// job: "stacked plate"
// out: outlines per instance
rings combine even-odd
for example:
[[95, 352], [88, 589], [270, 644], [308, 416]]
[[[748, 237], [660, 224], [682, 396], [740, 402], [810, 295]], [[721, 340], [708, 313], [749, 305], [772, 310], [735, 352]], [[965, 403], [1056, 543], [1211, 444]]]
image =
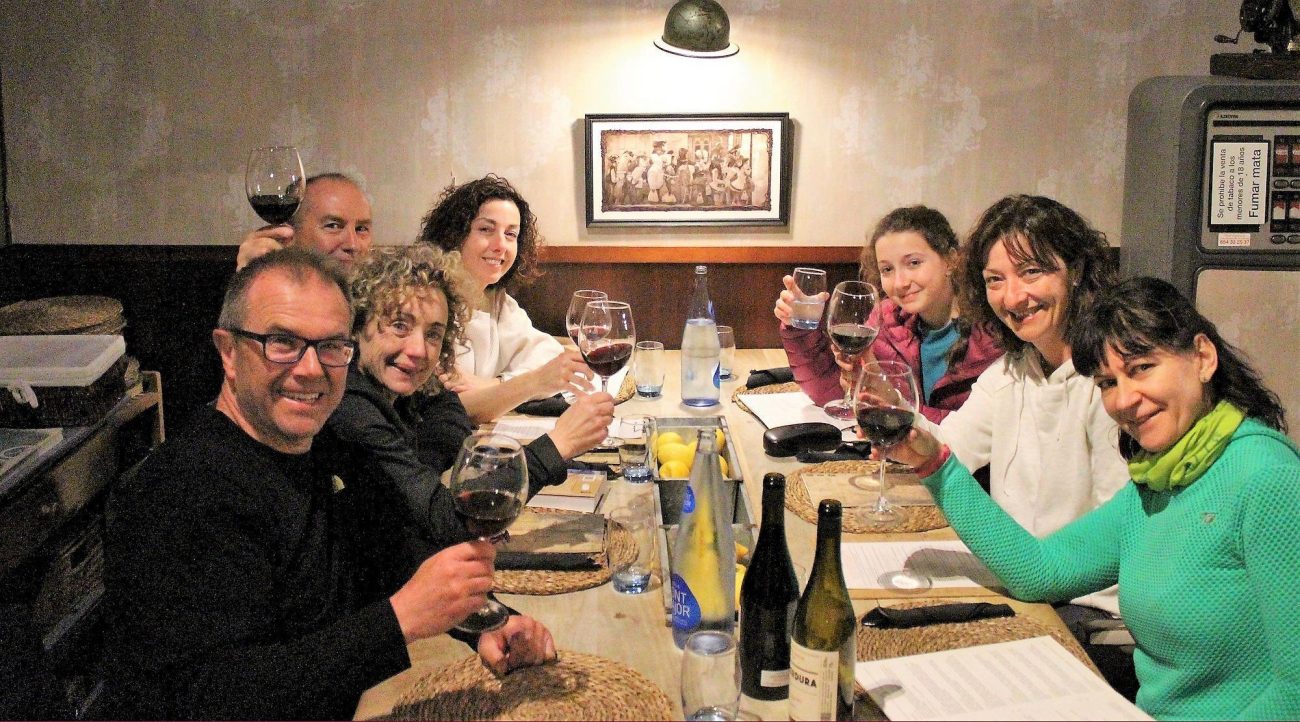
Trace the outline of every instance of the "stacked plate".
[[62, 296], [17, 302], [0, 308], [0, 335], [120, 335], [126, 324], [122, 304], [115, 299], [99, 296]]

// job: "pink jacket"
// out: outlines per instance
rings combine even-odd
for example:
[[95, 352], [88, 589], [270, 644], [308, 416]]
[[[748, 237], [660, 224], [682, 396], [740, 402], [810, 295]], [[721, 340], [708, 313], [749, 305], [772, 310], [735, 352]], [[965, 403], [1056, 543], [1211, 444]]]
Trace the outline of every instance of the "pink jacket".
[[[819, 406], [844, 396], [839, 382], [840, 374], [829, 339], [823, 330], [803, 330], [782, 324], [780, 329], [783, 345], [794, 376], [803, 391]], [[970, 336], [966, 355], [960, 363], [949, 366], [946, 372], [936, 383], [931, 395], [932, 406], [922, 404], [919, 410], [927, 418], [937, 424], [950, 412], [960, 407], [969, 395], [974, 382], [982, 372], [1003, 354], [991, 333], [981, 326], [975, 326]], [[877, 360], [896, 360], [909, 364], [919, 383], [921, 379], [920, 354], [921, 340], [917, 332], [918, 316], [905, 312], [889, 299], [885, 299], [872, 311], [871, 323], [878, 324], [880, 332], [870, 349]]]

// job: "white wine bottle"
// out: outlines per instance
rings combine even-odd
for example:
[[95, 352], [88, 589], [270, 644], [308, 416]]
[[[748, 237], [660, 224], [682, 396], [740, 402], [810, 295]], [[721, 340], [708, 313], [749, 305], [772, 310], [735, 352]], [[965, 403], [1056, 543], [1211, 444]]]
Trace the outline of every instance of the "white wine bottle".
[[707, 428], [699, 433], [697, 447], [685, 496], [672, 561], [671, 590], [673, 603], [672, 622], [674, 641], [680, 649], [690, 634], [696, 631], [735, 631], [735, 550], [730, 508], [723, 504], [722, 477], [714, 432]]
[[790, 646], [790, 681], [788, 707], [790, 720], [848, 720], [852, 712], [855, 657], [855, 618], [842, 572], [840, 549], [842, 504], [835, 499], [824, 499], [819, 503], [816, 554], [810, 577], [796, 610]]
[[785, 477], [778, 473], [768, 473], [763, 477], [762, 522], [752, 560], [741, 587], [739, 656], [741, 669], [742, 708], [758, 707], [748, 703], [786, 700], [789, 691], [790, 639], [794, 616], [799, 597], [798, 581], [789, 555], [784, 526]]

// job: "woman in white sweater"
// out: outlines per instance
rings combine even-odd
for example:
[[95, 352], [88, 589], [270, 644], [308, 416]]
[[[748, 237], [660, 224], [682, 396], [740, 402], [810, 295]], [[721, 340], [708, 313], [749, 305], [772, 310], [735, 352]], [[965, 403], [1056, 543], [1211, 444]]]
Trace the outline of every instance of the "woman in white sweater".
[[[1099, 291], [1117, 281], [1105, 235], [1091, 227], [1080, 215], [1056, 201], [1040, 196], [1010, 195], [984, 211], [970, 236], [964, 268], [962, 307], [972, 309], [974, 321], [992, 328], [1006, 354], [980, 375], [966, 402], [936, 427], [918, 414], [916, 421], [948, 445], [952, 454], [971, 471], [988, 465], [992, 499], [1035, 536], [1044, 537], [1103, 503], [1127, 483], [1130, 474], [1118, 448], [1118, 428], [1105, 410], [1094, 382], [1074, 370], [1067, 333]], [[1076, 599], [1058, 611], [1083, 639], [1082, 624], [1120, 612], [1114, 588]], [[1117, 677], [1131, 677], [1129, 660], [1096, 660], [1102, 669], [1119, 667]], [[1095, 658], [1106, 651], [1090, 649]], [[1128, 680], [1113, 679], [1118, 688]]]
[[528, 316], [507, 291], [534, 277], [537, 255], [541, 240], [536, 219], [525, 200], [505, 179], [490, 175], [461, 185], [448, 187], [424, 219], [418, 242], [430, 243], [447, 251], [460, 251], [464, 265], [484, 292], [485, 304], [474, 311], [456, 360], [456, 373], [441, 378], [445, 386], [457, 392], [474, 422], [490, 421], [528, 400], [546, 397], [562, 391], [589, 392], [591, 373], [576, 350], [566, 350], [553, 337], [535, 328]]

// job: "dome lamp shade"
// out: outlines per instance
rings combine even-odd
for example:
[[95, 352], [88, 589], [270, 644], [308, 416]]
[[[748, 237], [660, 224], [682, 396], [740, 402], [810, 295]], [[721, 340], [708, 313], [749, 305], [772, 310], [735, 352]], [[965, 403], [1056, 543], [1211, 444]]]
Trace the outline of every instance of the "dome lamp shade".
[[657, 47], [666, 52], [691, 58], [720, 58], [735, 55], [739, 50], [738, 46], [730, 42], [730, 23], [726, 12], [716, 0], [679, 0], [669, 11], [665, 21], [663, 36], [653, 42]]

